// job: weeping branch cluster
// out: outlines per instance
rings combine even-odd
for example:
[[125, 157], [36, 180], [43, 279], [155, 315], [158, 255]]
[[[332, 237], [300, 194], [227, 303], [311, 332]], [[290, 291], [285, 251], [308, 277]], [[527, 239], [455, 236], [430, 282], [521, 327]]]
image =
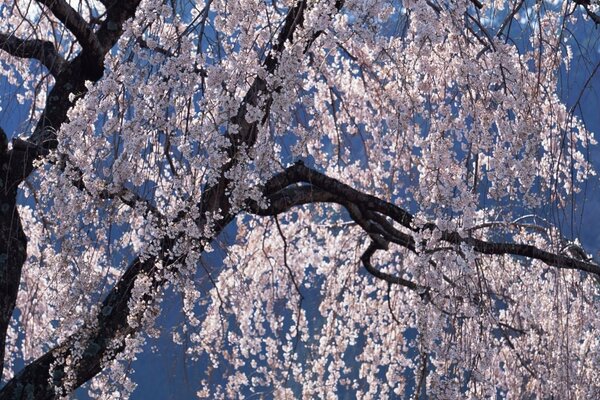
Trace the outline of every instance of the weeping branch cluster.
[[[61, 56], [54, 43], [36, 39], [22, 39], [10, 33], [0, 32], [0, 50], [15, 57], [35, 59], [46, 67], [55, 80], [52, 90], [48, 93], [45, 108], [32, 135], [26, 140], [14, 140], [12, 150], [4, 146], [0, 152], [0, 163], [5, 166], [0, 194], [0, 211], [0, 247], [15, 252], [0, 261], [0, 362], [4, 359], [4, 341], [17, 296], [22, 266], [26, 258], [26, 243], [16, 206], [17, 188], [34, 170], [34, 160], [58, 146], [56, 133], [67, 120], [67, 112], [73, 105], [69, 94], [86, 95], [85, 81], [97, 82], [104, 74], [104, 58], [122, 35], [124, 22], [135, 15], [140, 0], [101, 1], [107, 9], [101, 20], [88, 23], [64, 0], [37, 0], [43, 7], [73, 35], [82, 50], [69, 61]], [[95, 330], [88, 326], [28, 365], [0, 390], [0, 400], [18, 398], [52, 399], [58, 396], [56, 389], [64, 385], [61, 377], [67, 366], [59, 363], [84, 345], [84, 351], [70, 367], [75, 378], [68, 388], [73, 390], [100, 372], [105, 364], [123, 350], [123, 339], [139, 332], [141, 325], [131, 325], [129, 304], [136, 281], [140, 276], [150, 276], [153, 290], [158, 291], [164, 282], [164, 276], [157, 273], [157, 264], [176, 266], [180, 259], [173, 259], [172, 252], [176, 239], [163, 238], [157, 254], [147, 257], [137, 256], [102, 303]], [[350, 216], [368, 235], [371, 241], [361, 258], [366, 270], [377, 278], [422, 293], [426, 289], [409, 280], [382, 272], [373, 266], [371, 260], [376, 251], [386, 250], [391, 243], [416, 253], [420, 247], [415, 238], [425, 230], [440, 230], [432, 223], [417, 224], [413, 215], [396, 205], [360, 191], [297, 162], [271, 179], [261, 188], [269, 206], [262, 208], [254, 201], [246, 202], [246, 211], [259, 216], [273, 216], [302, 205], [323, 202], [339, 204], [347, 210]], [[231, 122], [239, 127], [235, 135], [226, 134], [232, 146], [224, 150], [231, 160], [220, 167], [218, 183], [205, 188], [200, 205], [200, 218], [194, 222], [202, 227], [209, 223], [206, 216], [220, 210], [220, 220], [209, 222], [214, 224], [213, 236], [204, 238], [207, 243], [216, 237], [235, 216], [230, 206], [227, 189], [232, 183], [227, 174], [235, 165], [240, 148], [251, 148], [255, 143], [259, 125], [268, 121], [270, 110], [270, 94], [265, 79], [256, 77]], [[600, 275], [600, 267], [592, 262], [545, 251], [527, 244], [490, 242], [447, 231], [440, 231], [440, 240], [454, 246], [467, 245], [477, 253], [495, 255], [511, 255], [540, 260], [550, 266], [577, 270]], [[289, 10], [276, 41], [264, 62], [265, 72], [273, 74], [279, 66], [279, 57], [287, 41], [292, 41], [297, 27], [302, 26], [307, 0], [302, 0]], [[114, 196], [106, 194], [106, 198], [132, 206], [146, 201], [134, 193], [120, 193]], [[261, 104], [260, 99], [268, 99], [263, 104], [264, 119], [252, 123], [246, 122], [247, 108]], [[316, 32], [307, 45], [306, 50], [322, 32]], [[340, 10], [345, 2], [337, 0], [334, 9]], [[584, 7], [585, 2], [575, 1]]]

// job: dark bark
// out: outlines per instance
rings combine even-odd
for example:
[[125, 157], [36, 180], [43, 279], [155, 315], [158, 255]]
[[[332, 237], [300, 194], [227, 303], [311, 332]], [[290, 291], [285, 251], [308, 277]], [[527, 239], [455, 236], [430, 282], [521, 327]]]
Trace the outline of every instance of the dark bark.
[[591, 5], [591, 1], [589, 0], [573, 0], [574, 3], [581, 7], [582, 7], [585, 12], [592, 20], [596, 25], [600, 25], [600, 16], [598, 13], [594, 12], [590, 9]]
[[53, 43], [46, 41], [35, 39], [20, 39], [11, 34], [4, 33], [0, 33], [0, 49], [16, 57], [21, 58], [35, 59], [41, 62], [53, 76], [57, 77], [65, 66], [66, 61], [58, 53]]
[[[274, 177], [266, 184], [264, 191], [271, 204], [263, 210], [252, 202], [248, 202], [248, 211], [258, 215], [276, 215], [297, 206], [318, 202], [330, 202], [339, 204], [345, 207], [353, 220], [363, 228], [377, 245], [377, 249], [387, 249], [389, 242], [394, 243], [415, 252], [417, 247], [415, 240], [412, 236], [413, 232], [438, 229], [433, 223], [425, 223], [415, 227], [413, 216], [405, 210], [391, 203], [360, 191], [307, 167], [302, 163], [297, 163]], [[465, 243], [477, 253], [492, 255], [512, 255], [541, 261], [549, 266], [564, 269], [572, 269], [600, 276], [600, 266], [588, 260], [574, 258], [569, 255], [553, 253], [528, 244], [495, 242], [487, 241], [468, 236], [461, 236], [458, 232], [440, 231], [440, 241], [457, 246]], [[390, 220], [402, 226], [405, 233], [392, 226]], [[383, 279], [391, 283], [398, 283], [388, 279]], [[370, 251], [369, 257], [374, 253]]]
[[102, 50], [95, 34], [92, 28], [75, 9], [74, 9], [64, 0], [36, 0], [40, 3], [46, 6], [52, 13], [75, 37], [82, 48], [89, 52], [101, 54]]

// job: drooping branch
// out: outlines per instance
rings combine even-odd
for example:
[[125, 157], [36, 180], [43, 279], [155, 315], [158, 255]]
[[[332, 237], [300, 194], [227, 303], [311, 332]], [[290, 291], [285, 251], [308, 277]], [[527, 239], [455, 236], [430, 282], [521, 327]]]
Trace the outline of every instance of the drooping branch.
[[42, 63], [54, 77], [58, 76], [65, 66], [66, 61], [60, 55], [52, 42], [36, 39], [22, 39], [10, 34], [0, 32], [0, 49], [15, 57], [22, 58], [36, 59]]

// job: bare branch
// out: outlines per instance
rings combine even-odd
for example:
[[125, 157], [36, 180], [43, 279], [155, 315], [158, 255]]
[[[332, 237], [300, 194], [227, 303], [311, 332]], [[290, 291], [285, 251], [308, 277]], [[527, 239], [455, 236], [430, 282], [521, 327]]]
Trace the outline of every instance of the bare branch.
[[[124, 345], [121, 341], [128, 335], [135, 334], [136, 328], [131, 325], [129, 302], [136, 278], [142, 274], [152, 277], [156, 277], [152, 272], [157, 258], [149, 258], [144, 261], [137, 259], [133, 262], [103, 303], [100, 312], [97, 316], [97, 322], [96, 327], [84, 326], [62, 344], [54, 348], [27, 366], [0, 390], [0, 400], [20, 398], [25, 387], [29, 388], [27, 397], [37, 399], [54, 399], [60, 397], [60, 390], [70, 391], [77, 388], [101, 371], [103, 367], [103, 362], [109, 350], [117, 353], [123, 349]], [[67, 371], [67, 366], [64, 361], [70, 357], [74, 358], [71, 371]], [[63, 381], [67, 374], [75, 379], [70, 382]], [[153, 278], [152, 284], [155, 289], [161, 283]], [[85, 348], [82, 354], [76, 354], [76, 348]]]
[[511, 11], [506, 17], [495, 35], [497, 37], [499, 37], [503, 35], [504, 30], [511, 22], [514, 17], [519, 11], [525, 2], [525, 0], [517, 0], [518, 2], [512, 9]]
[[302, 162], [298, 162], [283, 172], [273, 177], [265, 186], [264, 193], [269, 196], [286, 187], [296, 183], [305, 182], [329, 192], [335, 193], [351, 202], [363, 204], [370, 210], [375, 211], [388, 216], [401, 225], [416, 232], [417, 228], [413, 225], [414, 217], [409, 213], [401, 208], [379, 198], [359, 191], [333, 178], [327, 176], [307, 167]]
[[[68, 63], [60, 57], [52, 43], [39, 40], [25, 40], [6, 34], [0, 35], [0, 49], [16, 57], [38, 58], [55, 76], [55, 83], [47, 98], [45, 107], [33, 133], [29, 139], [15, 141], [12, 150], [8, 151], [6, 145], [2, 146], [0, 157], [2, 165], [2, 186], [0, 192], [0, 244], [4, 249], [0, 249], [0, 361], [4, 360], [6, 331], [14, 309], [23, 265], [26, 258], [26, 238], [23, 233], [16, 203], [18, 185], [28, 177], [34, 169], [34, 161], [41, 155], [57, 147], [56, 132], [67, 119], [67, 113], [72, 105], [70, 93], [86, 94], [85, 81], [98, 81], [104, 73], [104, 57], [121, 35], [123, 23], [135, 14], [139, 0], [115, 2], [107, 12], [107, 17], [100, 28], [98, 40], [86, 23], [64, 0], [56, 1], [41, 1], [75, 34], [84, 50]], [[0, 391], [0, 399], [19, 398], [25, 385], [20, 386], [22, 376], [29, 376], [32, 382], [41, 382], [40, 386], [35, 386], [36, 398], [48, 398], [54, 396], [54, 389], [48, 389], [49, 365], [58, 357], [54, 349], [25, 369], [19, 379], [15, 379]], [[75, 366], [82, 376], [94, 372], [101, 359], [92, 358], [90, 362]], [[121, 287], [113, 290], [126, 306], [129, 292]], [[147, 261], [132, 264], [131, 271], [139, 270]], [[121, 200], [125, 201], [132, 200], [129, 193], [120, 194]], [[64, 344], [68, 350], [74, 342], [68, 342]], [[45, 374], [39, 375], [40, 368], [46, 368]], [[113, 331], [111, 335], [118, 335], [120, 331]], [[0, 375], [3, 366], [0, 362]]]
[[420, 286], [409, 280], [398, 277], [392, 275], [378, 270], [372, 266], [370, 259], [379, 248], [375, 242], [372, 242], [362, 255], [361, 260], [367, 271], [372, 275], [377, 278], [385, 281], [391, 284], [395, 284], [403, 286], [418, 293], [419, 295], [423, 296], [428, 292], [427, 288]]

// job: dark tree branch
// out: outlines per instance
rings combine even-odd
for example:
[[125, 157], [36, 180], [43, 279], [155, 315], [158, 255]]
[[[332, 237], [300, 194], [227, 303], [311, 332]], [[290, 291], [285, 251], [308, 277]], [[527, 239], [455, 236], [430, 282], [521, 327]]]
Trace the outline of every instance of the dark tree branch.
[[592, 20], [596, 25], [600, 25], [600, 15], [597, 14], [590, 10], [590, 8], [589, 8], [591, 4], [590, 0], [573, 0], [576, 4], [582, 7], [586, 13]]
[[78, 42], [84, 50], [98, 55], [103, 54], [97, 37], [89, 25], [76, 10], [71, 7], [65, 0], [36, 0], [37, 2], [46, 6], [59, 21], [74, 35]]
[[58, 53], [51, 42], [37, 39], [21, 39], [11, 34], [0, 33], [0, 49], [15, 57], [22, 58], [36, 59], [42, 63], [54, 77], [58, 76], [65, 66], [66, 62]]
[[506, 17], [497, 32], [495, 36], [500, 38], [503, 33], [505, 28], [509, 25], [514, 17], [519, 11], [525, 2], [525, 0], [517, 0], [518, 2], [513, 8], [509, 14]]
[[391, 284], [395, 284], [403, 286], [420, 294], [421, 295], [425, 295], [428, 291], [428, 289], [420, 286], [409, 280], [394, 276], [390, 274], [380, 271], [373, 267], [370, 260], [376, 251], [380, 249], [376, 243], [372, 242], [365, 251], [361, 257], [361, 260], [367, 271], [372, 275], [377, 278], [385, 281]]
[[[230, 144], [224, 151], [228, 156], [230, 160], [221, 167], [220, 176], [217, 183], [205, 189], [201, 202], [199, 206], [201, 215], [205, 215], [207, 211], [212, 209], [220, 203], [224, 216], [229, 213], [230, 205], [225, 193], [231, 182], [227, 174], [235, 164], [242, 147], [251, 148], [256, 142], [259, 128], [258, 121], [250, 122], [246, 120], [248, 106], [258, 106], [260, 97], [269, 97], [269, 89], [265, 80], [257, 75], [244, 97], [236, 114], [230, 120], [235, 129], [230, 129], [226, 135]], [[306, 0], [302, 0], [288, 12], [284, 25], [279, 34], [277, 44], [273, 45], [273, 50], [267, 57], [264, 63], [267, 73], [274, 73], [279, 64], [279, 56], [284, 47], [285, 41], [292, 39], [296, 28], [302, 23]], [[268, 100], [263, 108], [264, 114], [261, 124], [265, 123], [271, 113]]]
[[472, 247], [474, 251], [482, 254], [497, 255], [508, 255], [519, 256], [531, 259], [535, 259], [543, 262], [547, 265], [563, 269], [571, 269], [591, 273], [600, 276], [600, 266], [594, 263], [588, 261], [576, 259], [565, 255], [552, 253], [538, 248], [533, 245], [510, 243], [489, 242], [473, 238], [466, 238], [462, 237], [456, 232], [449, 232], [443, 231], [441, 240], [458, 245], [463, 243]]
[[471, 1], [476, 8], [481, 9], [483, 8], [483, 4], [478, 0], [471, 0]]
[[380, 214], [364, 208], [361, 205], [349, 200], [343, 196], [321, 188], [310, 185], [303, 185], [301, 186], [291, 186], [281, 190], [268, 197], [269, 206], [265, 208], [261, 208], [256, 202], [250, 201], [247, 202], [247, 207], [250, 212], [256, 215], [267, 216], [273, 216], [287, 211], [294, 207], [314, 203], [323, 202], [336, 203], [345, 207], [348, 211], [352, 219], [368, 233], [374, 241], [378, 242], [383, 249], [387, 246], [386, 241], [398, 244], [411, 250], [415, 249], [414, 241], [411, 236], [404, 233], [396, 229]]
[[106, 16], [96, 34], [104, 53], [111, 49], [123, 33], [123, 23], [127, 20], [135, 15], [135, 12], [141, 0], [110, 0], [101, 2], [106, 6]]
[[[420, 229], [414, 228], [414, 216], [397, 206], [373, 196], [365, 194], [335, 179], [326, 176], [305, 166], [301, 163], [296, 163], [268, 181], [262, 191], [269, 202], [268, 208], [260, 209], [256, 204], [248, 203], [248, 211], [260, 215], [275, 215], [296, 206], [319, 202], [333, 202], [344, 206], [348, 211], [352, 219], [356, 222], [368, 233], [378, 249], [385, 249], [388, 242], [392, 242], [416, 252], [416, 242], [412, 236], [394, 228], [385, 218], [390, 218], [410, 231], [439, 229], [433, 224], [426, 224]], [[556, 254], [528, 244], [493, 242], [462, 236], [456, 232], [442, 231], [440, 240], [456, 246], [463, 244], [470, 246], [474, 251], [481, 254], [518, 256], [541, 261], [550, 266], [563, 269], [572, 269], [594, 274], [600, 276], [600, 266], [587, 260], [574, 258], [563, 254]], [[384, 279], [391, 283], [396, 283], [389, 279]], [[373, 254], [367, 253], [368, 259]], [[299, 183], [306, 184], [299, 187]]]
[[[263, 124], [268, 120], [270, 113], [271, 94], [267, 86], [267, 82], [261, 77], [256, 77], [245, 96], [237, 113], [231, 120], [233, 124], [239, 126], [238, 133], [228, 135], [232, 144], [227, 150], [227, 154], [232, 158], [237, 154], [238, 149], [242, 144], [249, 148], [253, 146], [256, 141], [258, 130], [258, 120], [252, 123], [246, 122], [247, 109], [249, 105], [258, 107], [261, 96], [265, 97], [263, 109], [264, 113], [263, 117], [260, 123]], [[274, 45], [264, 61], [264, 67], [269, 74], [273, 74], [279, 66], [279, 58], [285, 46], [286, 41], [293, 42], [295, 32], [298, 27], [302, 27], [304, 20], [304, 15], [307, 5], [307, 0], [301, 0], [290, 10], [286, 16], [282, 30], [279, 33], [277, 41]], [[306, 53], [315, 39], [324, 32], [320, 31], [315, 33], [304, 49], [304, 53]], [[340, 11], [344, 4], [344, 0], [337, 0], [335, 4], [335, 10]], [[275, 88], [270, 91], [277, 92], [282, 88]]]
[[[24, 368], [0, 390], [0, 400], [21, 398], [26, 387], [35, 399], [54, 399], [76, 389], [99, 373], [107, 362], [114, 359], [125, 347], [124, 341], [128, 337], [134, 336], [144, 329], [143, 318], [146, 310], [150, 310], [155, 304], [156, 298], [165, 282], [165, 275], [176, 272], [179, 263], [186, 258], [184, 254], [173, 260], [172, 251], [179, 238], [173, 239], [166, 238], [161, 241], [159, 255], [142, 258], [138, 257], [133, 261], [103, 302], [94, 323], [85, 325], [63, 343], [48, 352]], [[145, 295], [136, 303], [131, 303], [136, 280], [142, 276], [148, 277], [151, 282], [151, 293]], [[231, 215], [221, 221], [213, 231], [213, 236], [205, 238], [200, 242], [207, 243], [217, 236], [228, 223], [235, 217]], [[72, 370], [68, 370], [64, 360], [74, 357], [70, 364]], [[75, 351], [79, 348], [85, 349], [81, 355]], [[156, 266], [159, 262], [163, 265], [160, 271]], [[67, 377], [75, 377], [68, 381]]]
[[[91, 46], [83, 46], [83, 51], [66, 65], [66, 66], [56, 78], [56, 83], [48, 95], [44, 111], [29, 141], [47, 149], [53, 149], [57, 147], [56, 133], [67, 119], [67, 111], [73, 106], [68, 96], [72, 93], [81, 96], [88, 92], [85, 86], [85, 81], [97, 82], [102, 76], [104, 72], [104, 58], [108, 52], [118, 40], [123, 31], [123, 23], [134, 15], [140, 0], [129, 0], [117, 2], [108, 9], [106, 18], [95, 35], [98, 43]], [[52, 0], [47, 0], [48, 4]], [[23, 180], [27, 177], [23, 175]]]
[[[59, 398], [62, 390], [69, 392], [77, 388], [101, 371], [105, 360], [115, 358], [106, 353], [112, 351], [116, 354], [124, 349], [124, 339], [136, 333], [136, 328], [131, 325], [129, 300], [137, 278], [143, 274], [151, 278], [154, 290], [160, 286], [161, 281], [154, 272], [156, 258], [150, 258], [143, 261], [138, 258], [134, 261], [102, 304], [95, 326], [85, 326], [60, 345], [54, 348], [27, 366], [0, 390], [0, 400], [30, 398], [38, 400]], [[70, 358], [74, 360], [70, 363], [73, 370], [68, 370], [64, 361]], [[85, 349], [81, 355], [76, 353], [77, 348]], [[141, 316], [135, 318], [139, 329]], [[70, 382], [65, 379], [67, 376], [75, 378]], [[144, 300], [151, 302], [149, 298]]]
[[[216, 184], [206, 189], [199, 207], [201, 215], [219, 204], [224, 216], [229, 214], [230, 205], [225, 193], [231, 182], [227, 174], [235, 164], [242, 147], [249, 148], [253, 147], [256, 142], [259, 128], [259, 121], [250, 122], [246, 121], [248, 106], [259, 106], [261, 96], [265, 98], [262, 108], [263, 116], [260, 124], [265, 124], [270, 115], [271, 93], [266, 81], [258, 75], [246, 93], [235, 116], [230, 119], [231, 124], [236, 128], [228, 131], [227, 135], [230, 145], [223, 151], [228, 155], [230, 160], [221, 167], [220, 178]], [[292, 41], [297, 27], [302, 26], [304, 19], [304, 14], [307, 4], [306, 0], [300, 0], [294, 7], [290, 9], [285, 19], [283, 27], [279, 33], [277, 41], [273, 46], [272, 50], [265, 59], [264, 64], [266, 70], [269, 74], [273, 74], [279, 65], [279, 58], [285, 46], [286, 41]], [[344, 0], [336, 0], [336, 10], [340, 10], [344, 3]], [[270, 90], [277, 91], [281, 88], [274, 88]]]

